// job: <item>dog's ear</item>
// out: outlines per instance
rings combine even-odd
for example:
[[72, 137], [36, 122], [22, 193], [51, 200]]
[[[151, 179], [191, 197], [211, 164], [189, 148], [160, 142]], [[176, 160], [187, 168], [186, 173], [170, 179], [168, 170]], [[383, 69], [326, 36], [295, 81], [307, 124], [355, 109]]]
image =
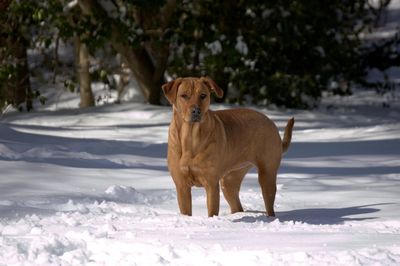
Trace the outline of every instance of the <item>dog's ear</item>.
[[210, 78], [208, 77], [201, 77], [200, 80], [204, 82], [217, 96], [218, 98], [222, 98], [224, 94], [223, 90]]
[[167, 99], [170, 103], [172, 105], [174, 104], [176, 100], [177, 90], [181, 82], [181, 78], [178, 78], [178, 79], [171, 81], [163, 85], [162, 84], [162, 89]]

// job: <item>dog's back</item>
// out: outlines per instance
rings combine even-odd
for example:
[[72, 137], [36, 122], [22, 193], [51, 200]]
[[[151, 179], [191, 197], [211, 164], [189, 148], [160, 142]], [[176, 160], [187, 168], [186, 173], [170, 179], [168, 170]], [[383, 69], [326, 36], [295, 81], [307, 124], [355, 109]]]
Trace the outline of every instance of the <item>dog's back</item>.
[[258, 142], [267, 137], [270, 141], [275, 138], [280, 141], [279, 133], [277, 128], [273, 121], [269, 119], [266, 115], [254, 110], [245, 108], [240, 108], [236, 109], [215, 111], [214, 114], [222, 121], [228, 137], [238, 137], [241, 143], [248, 141], [247, 144], [253, 142]]
[[[237, 109], [214, 111], [213, 114], [220, 120], [223, 125], [228, 146], [227, 149], [235, 150], [237, 156], [243, 160], [247, 160], [256, 165], [257, 160], [263, 160], [272, 155], [278, 155], [280, 161], [280, 156], [282, 152], [282, 141], [276, 126], [267, 116], [257, 111], [245, 108], [239, 108]], [[240, 154], [236, 152], [241, 150]], [[234, 147], [229, 146], [234, 145]]]

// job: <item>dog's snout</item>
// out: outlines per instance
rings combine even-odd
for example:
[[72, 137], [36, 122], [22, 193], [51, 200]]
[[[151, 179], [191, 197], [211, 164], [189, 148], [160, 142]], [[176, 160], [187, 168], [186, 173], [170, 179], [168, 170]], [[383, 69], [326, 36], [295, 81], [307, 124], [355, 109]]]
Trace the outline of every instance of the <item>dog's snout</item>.
[[193, 107], [191, 111], [191, 121], [194, 122], [199, 122], [201, 118], [201, 111], [199, 107]]

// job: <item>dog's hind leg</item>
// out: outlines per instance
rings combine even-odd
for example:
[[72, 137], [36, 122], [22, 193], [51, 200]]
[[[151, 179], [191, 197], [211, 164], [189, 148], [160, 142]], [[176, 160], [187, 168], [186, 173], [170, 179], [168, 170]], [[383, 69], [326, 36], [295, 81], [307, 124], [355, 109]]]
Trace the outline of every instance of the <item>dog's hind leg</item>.
[[268, 216], [275, 216], [274, 208], [274, 204], [276, 192], [276, 179], [279, 164], [280, 163], [276, 164], [278, 167], [277, 167], [273, 165], [268, 165], [264, 163], [265, 164], [260, 164], [257, 166], [258, 170], [258, 178], [260, 186], [261, 186], [263, 198], [264, 200], [265, 206]]
[[228, 203], [230, 207], [231, 211], [231, 213], [242, 212], [243, 212], [243, 209], [240, 201], [239, 194], [241, 184], [243, 179], [248, 171], [251, 167], [245, 167], [245, 168], [238, 170], [232, 172], [222, 178], [220, 182], [221, 186], [224, 196]]

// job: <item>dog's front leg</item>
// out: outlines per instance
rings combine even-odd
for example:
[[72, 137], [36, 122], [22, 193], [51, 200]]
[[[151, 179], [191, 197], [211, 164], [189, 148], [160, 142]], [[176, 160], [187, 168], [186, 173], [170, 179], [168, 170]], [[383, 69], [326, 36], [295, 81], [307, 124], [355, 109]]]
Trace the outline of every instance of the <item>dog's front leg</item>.
[[189, 186], [185, 186], [181, 185], [183, 186], [176, 186], [178, 200], [178, 204], [180, 209], [181, 214], [191, 216], [192, 214], [192, 204], [191, 187]]
[[216, 216], [219, 214], [220, 199], [220, 195], [219, 182], [211, 183], [213, 184], [208, 184], [205, 186], [207, 197], [207, 201], [208, 215], [209, 217]]

